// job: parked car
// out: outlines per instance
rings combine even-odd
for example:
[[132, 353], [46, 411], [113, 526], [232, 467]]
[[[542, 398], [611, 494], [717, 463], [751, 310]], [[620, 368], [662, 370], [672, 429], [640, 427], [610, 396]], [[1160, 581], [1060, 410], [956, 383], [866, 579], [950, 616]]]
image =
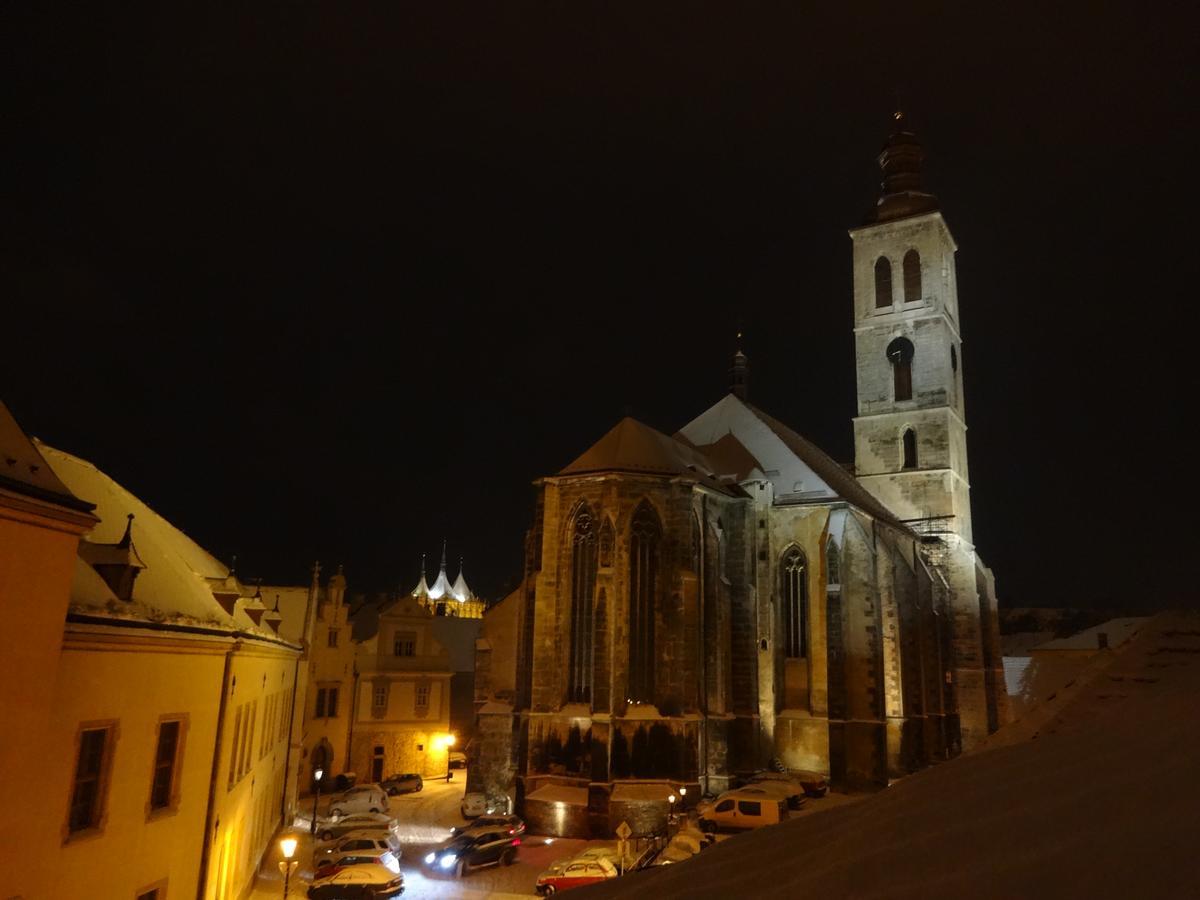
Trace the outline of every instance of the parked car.
[[391, 852], [398, 861], [402, 855], [401, 845], [396, 835], [390, 832], [362, 830], [350, 832], [337, 839], [332, 845], [319, 849], [314, 853], [315, 861], [318, 866], [324, 860], [350, 854], [365, 854]]
[[322, 841], [330, 841], [359, 830], [379, 831], [396, 834], [398, 826], [396, 820], [388, 815], [380, 813], [362, 813], [346, 816], [337, 820], [318, 820], [318, 834]]
[[391, 850], [374, 851], [370, 850], [362, 850], [322, 858], [314, 862], [315, 875], [319, 878], [329, 875], [338, 870], [355, 866], [366, 865], [376, 865], [381, 866], [396, 874], [400, 873], [398, 857]]
[[420, 774], [415, 773], [393, 774], [379, 783], [381, 788], [390, 796], [407, 793], [420, 792], [423, 788], [423, 780]]
[[787, 817], [786, 802], [777, 796], [756, 788], [743, 788], [723, 793], [710, 804], [704, 804], [698, 809], [700, 830], [710, 832], [721, 828], [742, 829], [751, 829], [780, 822]]
[[382, 866], [367, 864], [348, 867], [333, 871], [329, 875], [315, 879], [307, 891], [307, 897], [311, 900], [372, 900], [398, 897], [404, 890], [403, 876], [392, 872]]
[[515, 815], [482, 815], [476, 818], [467, 826], [461, 829], [454, 829], [452, 833], [460, 833], [473, 832], [486, 828], [506, 828], [509, 834], [520, 835], [526, 831], [526, 825], [519, 816]]
[[828, 791], [828, 783], [826, 778], [819, 773], [803, 771], [793, 771], [785, 774], [768, 771], [763, 771], [755, 774], [748, 779], [747, 784], [757, 784], [767, 782], [775, 782], [796, 785], [805, 796], [815, 798], [823, 797]]
[[462, 817], [466, 819], [473, 819], [486, 814], [489, 812], [486, 795], [482, 793], [470, 792], [465, 794], [460, 804], [460, 809]]
[[378, 785], [368, 784], [353, 787], [346, 791], [330, 796], [328, 808], [331, 817], [340, 817], [357, 813], [376, 813], [385, 812], [389, 806], [387, 793]]
[[547, 896], [557, 892], [600, 882], [617, 877], [619, 873], [616, 867], [610, 859], [600, 856], [584, 858], [575, 858], [554, 864], [539, 875], [534, 889], [541, 895]]
[[760, 780], [755, 780], [739, 789], [744, 792], [748, 791], [769, 794], [784, 800], [789, 809], [797, 810], [802, 808], [806, 802], [804, 790], [798, 782], [793, 782], [788, 780], [765, 778]]
[[467, 758], [465, 753], [461, 751], [450, 751], [448, 764], [450, 769], [463, 769], [467, 768]]
[[505, 829], [482, 829], [477, 832], [456, 835], [426, 855], [424, 862], [434, 871], [451, 874], [460, 877], [474, 869], [492, 865], [510, 865], [516, 860], [521, 838], [510, 834]]
[[357, 773], [353, 772], [345, 772], [336, 776], [333, 781], [332, 790], [337, 791], [344, 791], [354, 786], [357, 782]]

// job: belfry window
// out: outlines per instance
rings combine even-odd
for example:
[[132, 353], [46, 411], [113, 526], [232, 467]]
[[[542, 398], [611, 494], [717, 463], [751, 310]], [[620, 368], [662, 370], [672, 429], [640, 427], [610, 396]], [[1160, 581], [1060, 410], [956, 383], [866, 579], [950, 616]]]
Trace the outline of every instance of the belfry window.
[[806, 557], [799, 547], [793, 546], [786, 551], [781, 561], [780, 574], [780, 595], [782, 603], [783, 641], [785, 656], [789, 658], [807, 657], [806, 615], [807, 611]]
[[911, 428], [906, 428], [903, 433], [902, 440], [902, 455], [903, 453], [902, 466], [903, 469], [916, 469], [918, 464], [917, 443], [915, 431]]
[[922, 293], [922, 280], [920, 256], [915, 249], [911, 249], [904, 255], [903, 263], [904, 303], [920, 302]]
[[629, 698], [646, 702], [654, 702], [655, 664], [655, 616], [657, 605], [659, 559], [662, 531], [658, 517], [651, 506], [643, 501], [638, 507], [632, 519], [630, 537], [629, 588], [630, 617], [629, 632]]
[[585, 504], [576, 512], [572, 529], [571, 607], [570, 662], [568, 691], [570, 702], [590, 703], [591, 699], [593, 668], [593, 601], [597, 564], [597, 533], [593, 516]]
[[893, 305], [891, 264], [887, 257], [882, 256], [877, 259], [874, 267], [875, 287], [875, 309], [889, 308]]
[[911, 366], [914, 354], [913, 344], [906, 337], [898, 337], [889, 343], [886, 351], [886, 355], [893, 370], [894, 400], [900, 401], [912, 399], [912, 381]]

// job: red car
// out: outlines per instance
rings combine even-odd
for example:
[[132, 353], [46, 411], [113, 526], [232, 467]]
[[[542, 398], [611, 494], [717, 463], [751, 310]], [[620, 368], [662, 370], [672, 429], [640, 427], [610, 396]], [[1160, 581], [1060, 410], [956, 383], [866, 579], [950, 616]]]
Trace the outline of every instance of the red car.
[[618, 876], [618, 871], [608, 858], [578, 858], [556, 863], [540, 875], [536, 883], [536, 890], [543, 897], [557, 892], [604, 881]]

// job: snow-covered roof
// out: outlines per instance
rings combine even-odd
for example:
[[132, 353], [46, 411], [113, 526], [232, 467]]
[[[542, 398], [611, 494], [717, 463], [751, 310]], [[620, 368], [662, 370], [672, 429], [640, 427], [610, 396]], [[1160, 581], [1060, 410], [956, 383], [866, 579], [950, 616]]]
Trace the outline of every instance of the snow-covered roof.
[[[90, 545], [118, 545], [130, 524], [128, 516], [132, 513], [131, 540], [141, 567], [135, 581], [131, 601], [121, 601], [86, 560], [87, 548], [78, 559], [72, 586], [70, 611], [82, 615], [207, 627], [279, 640], [267, 623], [260, 626], [242, 609], [255, 592], [240, 583], [227, 567], [146, 504], [91, 463], [38, 442], [37, 447], [60, 481], [76, 496], [94, 504], [98, 521], [88, 538]], [[284, 614], [289, 621], [282, 634], [297, 642], [303, 631], [303, 610], [299, 616]], [[214, 589], [241, 597], [228, 613], [214, 595]]]
[[712, 463], [701, 453], [687, 443], [662, 433], [630, 417], [625, 417], [586, 451], [557, 474], [563, 476], [610, 472], [626, 472], [668, 475], [689, 475], [708, 486], [726, 493], [743, 493], [736, 486], [723, 481], [718, 476]]
[[0, 489], [54, 503], [84, 513], [90, 511], [91, 507], [87, 501], [74, 495], [47, 463], [35, 442], [26, 435], [4, 404], [0, 401]]
[[1068, 637], [1051, 640], [1032, 648], [1031, 652], [1067, 650], [1100, 650], [1100, 634], [1107, 635], [1107, 647], [1114, 648], [1124, 643], [1134, 636], [1148, 619], [1144, 617], [1115, 618], [1091, 628], [1086, 629]]
[[875, 517], [901, 528], [906, 527], [849, 472], [814, 444], [771, 416], [732, 394], [728, 395], [680, 429], [679, 435], [707, 457], [726, 462], [733, 471], [720, 474], [734, 474], [742, 481], [763, 477], [771, 481], [777, 502], [793, 498], [814, 501], [843, 499]]

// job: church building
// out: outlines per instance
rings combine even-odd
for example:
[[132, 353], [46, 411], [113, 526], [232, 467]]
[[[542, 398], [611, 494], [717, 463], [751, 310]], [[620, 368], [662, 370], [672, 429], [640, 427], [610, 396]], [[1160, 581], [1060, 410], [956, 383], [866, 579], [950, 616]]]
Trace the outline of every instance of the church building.
[[[852, 471], [750, 401], [748, 362], [740, 350], [733, 363], [730, 394], [669, 436], [626, 417], [565, 469], [537, 481], [534, 522], [526, 540], [525, 578], [519, 590], [486, 614], [479, 647], [478, 736], [474, 749], [472, 789], [512, 795], [534, 831], [582, 836], [608, 834], [621, 821], [652, 832], [672, 785], [717, 794], [742, 773], [779, 761], [788, 769], [821, 771], [843, 785], [878, 785], [978, 743], [1007, 719], [992, 574], [977, 556], [972, 539], [955, 245], [937, 202], [920, 184], [921, 149], [900, 114], [879, 159], [884, 179], [878, 204], [852, 236], [858, 406]], [[492, 660], [501, 641], [514, 641], [515, 651]]]

